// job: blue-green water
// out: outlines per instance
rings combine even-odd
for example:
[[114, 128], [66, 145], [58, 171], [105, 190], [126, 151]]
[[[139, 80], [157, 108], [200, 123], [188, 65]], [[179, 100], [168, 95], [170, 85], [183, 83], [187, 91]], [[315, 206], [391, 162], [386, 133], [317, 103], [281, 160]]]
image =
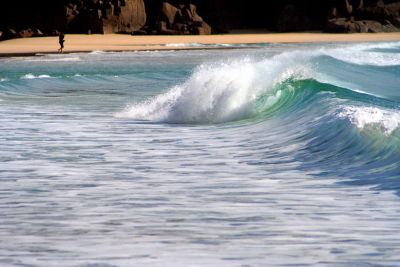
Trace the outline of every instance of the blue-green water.
[[167, 52], [63, 54], [33, 57], [0, 59], [0, 266], [7, 266], [262, 266], [400, 266], [400, 42], [392, 43], [276, 45], [255, 45], [234, 50], [210, 50]]

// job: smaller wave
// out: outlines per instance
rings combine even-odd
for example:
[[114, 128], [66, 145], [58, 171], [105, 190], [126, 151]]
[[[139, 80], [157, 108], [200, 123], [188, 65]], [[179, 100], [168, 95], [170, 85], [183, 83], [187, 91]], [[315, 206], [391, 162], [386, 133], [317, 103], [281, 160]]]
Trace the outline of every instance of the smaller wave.
[[107, 54], [108, 52], [100, 50], [95, 50], [93, 51], [88, 53], [88, 55], [96, 55]]
[[370, 107], [350, 106], [346, 106], [341, 108], [337, 114], [339, 118], [348, 120], [352, 124], [358, 128], [362, 130], [369, 126], [379, 129], [387, 135], [391, 134], [400, 127], [400, 113], [399, 111], [380, 109], [382, 108]]
[[389, 48], [394, 49], [400, 49], [400, 43], [381, 43], [373, 44], [367, 43], [369, 44], [361, 44], [325, 50], [326, 49], [321, 50], [322, 54], [328, 55], [340, 60], [354, 64], [361, 65], [386, 66], [395, 66], [400, 65], [400, 58], [399, 53], [391, 52], [393, 53], [384, 53], [381, 51], [376, 51], [375, 49]]
[[71, 57], [53, 58], [41, 57], [39, 58], [31, 58], [25, 59], [25, 61], [30, 62], [70, 62], [79, 61], [82, 59], [79, 57]]
[[198, 43], [169, 43], [164, 45], [167, 47], [200, 47], [207, 46], [206, 44]]
[[6, 78], [0, 78], [0, 82], [4, 82], [9, 80]]
[[208, 44], [204, 43], [168, 43], [170, 44], [165, 44], [166, 47], [199, 47], [218, 48], [239, 48], [250, 47], [255, 44], [233, 44], [223, 43], [219, 44], [213, 43]]
[[30, 73], [28, 74], [27, 74], [21, 77], [21, 79], [39, 79], [52, 78], [51, 76], [47, 75], [38, 75], [36, 76], [31, 73]]

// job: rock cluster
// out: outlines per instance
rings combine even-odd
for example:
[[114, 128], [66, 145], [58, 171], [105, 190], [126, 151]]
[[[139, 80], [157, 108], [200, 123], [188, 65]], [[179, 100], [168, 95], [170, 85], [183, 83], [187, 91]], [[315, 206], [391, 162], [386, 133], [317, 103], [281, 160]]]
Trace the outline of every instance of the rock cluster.
[[363, 0], [342, 0], [337, 2], [330, 10], [331, 19], [328, 20], [326, 27], [326, 31], [333, 32], [357, 33], [378, 32], [392, 32], [399, 31], [400, 23], [400, 3], [385, 4], [383, 0], [376, 1], [375, 3], [367, 5]]
[[6, 28], [1, 31], [0, 32], [0, 40], [5, 39], [19, 38], [36, 37], [40, 37], [44, 35], [39, 29], [32, 29], [30, 28], [21, 30], [17, 32], [17, 31], [11, 28]]
[[[38, 7], [37, 10], [31, 12], [27, 11], [28, 16], [34, 17], [31, 13], [38, 12], [44, 12], [41, 16], [48, 19], [39, 27], [44, 27], [43, 31], [47, 35], [53, 35], [59, 32], [96, 34], [115, 33], [144, 34], [212, 34], [212, 29], [197, 12], [197, 6], [184, 0], [173, 4], [167, 1], [153, 0], [53, 0], [52, 4], [47, 4], [47, 10], [43, 8], [45, 5]], [[30, 19], [25, 18], [29, 27], [17, 31], [14, 27], [6, 25], [5, 27], [0, 26], [0, 40], [5, 39], [23, 37], [39, 36], [43, 35], [40, 30], [34, 30], [30, 24], [40, 24], [35, 17], [32, 23]], [[148, 14], [157, 21], [151, 25], [146, 25]], [[21, 15], [16, 14], [15, 21], [21, 21], [25, 14], [21, 13]], [[146, 6], [152, 5], [157, 7], [153, 10], [150, 10]], [[18, 5], [10, 13], [18, 12]], [[0, 23], [2, 13], [0, 8]]]
[[71, 33], [118, 33], [141, 34], [205, 34], [229, 32], [233, 29], [241, 30], [254, 29], [260, 29], [278, 32], [303, 31], [354, 32], [379, 32], [400, 31], [400, 0], [287, 0], [254, 1], [250, 3], [245, 3], [241, 0], [34, 0], [19, 0], [17, 1], [6, 1], [0, 4], [0, 39], [48, 35], [52, 35], [60, 31]]
[[120, 32], [124, 33], [131, 32], [138, 30], [144, 26], [146, 22], [146, 14], [143, 0], [95, 0], [87, 1], [79, 0], [77, 1], [71, 1], [63, 6], [61, 8], [64, 14], [58, 22], [58, 29], [81, 33], [109, 33]]
[[167, 2], [163, 2], [161, 10], [161, 16], [157, 24], [157, 29], [158, 33], [165, 34], [211, 34], [212, 30], [210, 26], [204, 21], [202, 17], [198, 15], [196, 6], [192, 4], [182, 4], [175, 6]]

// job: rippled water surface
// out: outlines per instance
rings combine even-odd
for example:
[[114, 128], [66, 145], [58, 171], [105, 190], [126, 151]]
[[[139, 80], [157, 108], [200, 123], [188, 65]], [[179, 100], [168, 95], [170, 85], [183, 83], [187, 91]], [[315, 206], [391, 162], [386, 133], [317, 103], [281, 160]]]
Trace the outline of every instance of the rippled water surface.
[[100, 52], [0, 59], [0, 266], [203, 266], [400, 266], [400, 43], [276, 45], [260, 44], [233, 50], [207, 50], [172, 52], [111, 53]]

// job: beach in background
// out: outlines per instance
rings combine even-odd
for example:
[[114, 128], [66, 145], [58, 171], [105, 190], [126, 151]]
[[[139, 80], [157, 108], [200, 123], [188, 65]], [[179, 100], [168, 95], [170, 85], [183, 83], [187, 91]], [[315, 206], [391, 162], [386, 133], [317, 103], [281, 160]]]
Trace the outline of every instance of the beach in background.
[[[353, 34], [300, 33], [284, 33], [252, 34], [203, 35], [154, 36], [137, 36], [117, 34], [97, 35], [84, 35], [66, 34], [66, 39], [64, 52], [116, 51], [170, 50], [202, 49], [211, 48], [235, 48], [234, 44], [280, 43], [339, 42], [394, 41], [400, 41], [400, 32], [395, 33]], [[58, 41], [58, 37], [39, 37], [35, 38], [23, 38], [4, 41], [0, 42], [0, 56], [21, 55], [30, 55], [38, 53], [56, 53], [59, 47]], [[215, 44], [221, 44], [224, 46], [212, 46]]]

